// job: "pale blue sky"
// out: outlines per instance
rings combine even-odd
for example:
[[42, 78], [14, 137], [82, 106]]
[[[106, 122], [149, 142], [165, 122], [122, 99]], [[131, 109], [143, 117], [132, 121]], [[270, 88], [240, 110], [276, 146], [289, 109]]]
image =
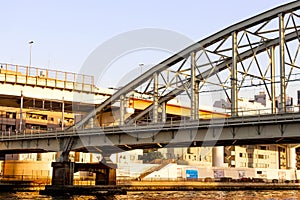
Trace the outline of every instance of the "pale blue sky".
[[[111, 0], [113, 1], [88, 0], [84, 1], [74, 0], [63, 1], [57, 0], [38, 1], [30, 0], [23, 1], [11, 0], [7, 1], [0, 1], [1, 12], [0, 63], [10, 63], [22, 65], [29, 65], [29, 41], [33, 40], [32, 53], [32, 66], [44, 68], [49, 68], [66, 71], [78, 72], [85, 60], [94, 49], [112, 37], [121, 33], [141, 28], [151, 28], [168, 29], [183, 34], [195, 41], [197, 41], [218, 31], [228, 26], [277, 6], [292, 1], [282, 0], [256, 0], [198, 1], [194, 0], [184, 1], [163, 1], [159, 0], [145, 1], [139, 1], [135, 0], [121, 1]], [[142, 62], [158, 62], [162, 59], [161, 57], [149, 59], [140, 57], [132, 62], [132, 66]]]

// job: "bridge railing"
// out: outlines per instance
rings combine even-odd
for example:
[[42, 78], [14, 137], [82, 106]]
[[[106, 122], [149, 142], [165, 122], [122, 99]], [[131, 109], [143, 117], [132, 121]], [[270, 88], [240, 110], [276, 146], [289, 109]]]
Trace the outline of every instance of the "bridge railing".
[[[202, 119], [192, 121], [184, 117], [182, 120], [170, 120], [166, 122], [154, 123], [135, 124], [120, 126], [105, 126], [97, 127], [81, 130], [76, 130], [72, 129], [65, 131], [57, 131], [33, 132], [29, 134], [12, 131], [1, 131], [1, 140], [13, 140], [27, 138], [40, 138], [47, 137], [45, 138], [58, 137], [66, 137], [70, 136], [88, 134], [101, 131], [106, 134], [114, 133], [131, 132], [139, 131], [142, 132], [152, 130], [160, 130], [172, 128], [191, 128], [206, 127], [212, 125], [221, 126], [225, 126], [237, 124], [243, 124], [266, 121], [272, 121], [277, 122], [290, 120], [288, 121], [300, 120], [300, 116], [299, 107], [295, 106], [290, 112], [284, 113], [271, 114], [267, 109], [255, 110], [250, 110], [241, 112], [239, 116], [233, 117], [222, 118]], [[257, 114], [253, 115], [256, 110]], [[248, 114], [252, 112], [252, 115]]]
[[[272, 114], [271, 108], [248, 109], [246, 108], [239, 108], [237, 114], [236, 118], [237, 117], [241, 118], [242, 117], [256, 116], [258, 117]], [[209, 113], [199, 115], [199, 120], [209, 120], [216, 119], [231, 118], [231, 111], [228, 109], [224, 109], [222, 110], [216, 111], [212, 111]], [[190, 122], [191, 121], [189, 117], [185, 116], [181, 116], [181, 118], [177, 117], [168, 117], [166, 118], [166, 122], [160, 122], [158, 123], [169, 124], [185, 124]], [[127, 125], [126, 124], [121, 127], [132, 126], [136, 127], [141, 126], [153, 126], [152, 120], [153, 119], [150, 118], [146, 119], [142, 120], [144, 121], [135, 121], [131, 124]], [[287, 109], [286, 113], [299, 113], [300, 111], [300, 106], [296, 105], [295, 106], [291, 106], [287, 107]], [[101, 127], [111, 127], [115, 126], [118, 127], [120, 123], [119, 119], [114, 121], [112, 122], [103, 123], [102, 122]], [[274, 115], [281, 114], [283, 114], [277, 109], [275, 113], [273, 113]]]
[[46, 69], [32, 67], [15, 65], [11, 64], [0, 63], [0, 82], [25, 85], [41, 86], [44, 87], [57, 88], [75, 91], [93, 92], [94, 88], [94, 77], [92, 76], [67, 72], [60, 71], [56, 70]]

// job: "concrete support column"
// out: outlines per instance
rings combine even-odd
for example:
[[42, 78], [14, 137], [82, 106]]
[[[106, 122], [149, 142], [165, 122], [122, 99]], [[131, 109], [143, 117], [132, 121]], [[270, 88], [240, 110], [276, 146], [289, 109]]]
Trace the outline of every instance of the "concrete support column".
[[117, 165], [112, 162], [110, 158], [111, 154], [102, 152], [101, 155], [102, 155], [102, 159], [100, 164], [104, 166], [103, 167], [102, 170], [96, 172], [96, 177], [95, 184], [98, 185], [116, 185], [116, 173]]
[[161, 104], [162, 110], [162, 122], [165, 123], [166, 121], [166, 114], [167, 116], [166, 111], [166, 102], [164, 102]]
[[74, 166], [74, 163], [72, 162], [52, 162], [53, 171], [52, 178], [52, 186], [58, 186], [73, 185]]
[[288, 146], [287, 149], [287, 168], [290, 169], [296, 169], [296, 148], [294, 147]]
[[112, 168], [105, 168], [107, 169], [103, 169], [100, 171], [96, 172], [95, 186], [96, 185], [116, 185], [116, 169]]
[[64, 130], [64, 117], [65, 119], [64, 115], [64, 112], [65, 108], [64, 110], [65, 105], [64, 101], [64, 97], [62, 97], [62, 117], [61, 124], [62, 122], [61, 127], [61, 129]]
[[212, 165], [214, 167], [223, 167], [224, 165], [224, 147], [222, 146], [216, 146], [218, 147], [213, 147], [212, 152], [212, 162], [213, 160]]
[[22, 129], [23, 125], [23, 99], [24, 99], [23, 95], [23, 91], [21, 91], [21, 95], [20, 108], [20, 121], [19, 128], [19, 132], [22, 133], [23, 127]]

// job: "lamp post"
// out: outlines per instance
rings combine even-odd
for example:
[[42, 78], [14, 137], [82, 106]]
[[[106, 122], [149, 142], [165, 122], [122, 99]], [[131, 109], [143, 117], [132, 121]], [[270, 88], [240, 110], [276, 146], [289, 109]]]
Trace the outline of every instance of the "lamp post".
[[[140, 77], [143, 73], [143, 68], [144, 64], [142, 63], [139, 64], [140, 70]], [[141, 91], [140, 91], [142, 95], [142, 84], [140, 88]]]
[[140, 66], [141, 74], [142, 76], [143, 70], [144, 69], [142, 69], [144, 65], [145, 64], [141, 63], [138, 65]]
[[31, 67], [32, 59], [32, 44], [35, 42], [31, 41], [29, 42], [30, 48], [30, 56], [29, 67]]

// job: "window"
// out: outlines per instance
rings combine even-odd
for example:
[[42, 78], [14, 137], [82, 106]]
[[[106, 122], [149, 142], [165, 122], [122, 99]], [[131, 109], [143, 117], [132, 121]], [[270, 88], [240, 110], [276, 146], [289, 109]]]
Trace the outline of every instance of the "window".
[[134, 155], [130, 155], [130, 159], [132, 162], [135, 158], [135, 156]]
[[260, 154], [258, 154], [258, 159], [264, 159], [266, 157], [264, 155]]
[[263, 163], [259, 163], [255, 165], [257, 166], [255, 167], [260, 168], [268, 168], [268, 164]]
[[260, 146], [260, 149], [263, 150], [267, 150], [267, 146]]
[[10, 112], [6, 112], [6, 118], [16, 119], [16, 113]]
[[246, 153], [239, 153], [239, 156], [242, 157], [246, 157]]

